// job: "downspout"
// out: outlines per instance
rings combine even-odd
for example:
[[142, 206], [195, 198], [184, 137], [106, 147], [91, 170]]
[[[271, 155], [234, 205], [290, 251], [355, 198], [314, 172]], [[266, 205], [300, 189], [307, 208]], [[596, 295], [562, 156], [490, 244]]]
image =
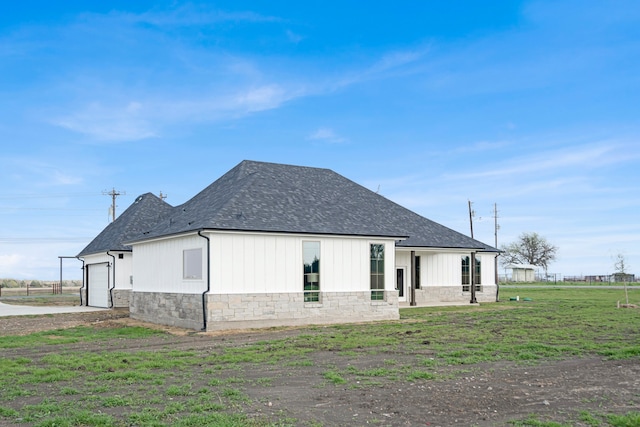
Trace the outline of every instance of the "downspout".
[[82, 269], [81, 267], [82, 273], [82, 286], [79, 290], [80, 300], [80, 306], [82, 306], [83, 305], [82, 290], [85, 286], [85, 261], [78, 256], [75, 258], [82, 262]]
[[202, 234], [202, 230], [199, 230], [197, 234], [207, 240], [207, 263], [206, 261], [207, 270], [206, 275], [207, 273], [207, 286], [206, 290], [202, 294], [202, 298], [203, 320], [203, 326], [202, 331], [207, 331], [207, 311], [206, 298], [206, 294], [210, 292], [210, 284], [211, 286], [210, 277], [210, 238]]
[[111, 254], [107, 250], [107, 255], [111, 257], [113, 261], [112, 266], [113, 264], [113, 271], [112, 269], [113, 279], [113, 285], [109, 290], [110, 304], [109, 308], [113, 308], [113, 289], [115, 288], [116, 274], [116, 265], [115, 256]]

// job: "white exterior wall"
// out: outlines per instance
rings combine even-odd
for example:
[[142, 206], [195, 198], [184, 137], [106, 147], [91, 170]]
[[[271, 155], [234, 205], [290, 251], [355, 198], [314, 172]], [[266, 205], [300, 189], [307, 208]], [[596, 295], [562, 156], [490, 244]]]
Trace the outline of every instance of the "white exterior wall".
[[[110, 267], [109, 278], [109, 288], [122, 289], [131, 289], [130, 278], [132, 274], [132, 252], [110, 252], [113, 257], [108, 255], [105, 253], [94, 254], [83, 257], [85, 265], [95, 264], [108, 263]], [[115, 282], [113, 270], [114, 257], [115, 259]], [[117, 255], [121, 253], [123, 254], [123, 259], [119, 259]]]
[[[210, 294], [251, 294], [294, 293], [303, 291], [303, 262], [302, 243], [306, 241], [320, 241], [320, 292], [349, 292], [370, 290], [370, 243], [385, 243], [385, 290], [394, 290], [395, 242], [391, 239], [371, 239], [363, 238], [243, 233], [209, 232], [204, 234], [210, 239], [211, 261], [211, 273]], [[134, 272], [134, 292], [195, 293], [200, 294], [206, 290], [206, 259], [203, 260], [203, 275], [201, 280], [183, 280], [183, 250], [188, 249], [202, 248], [203, 257], [206, 258], [207, 241], [196, 234], [187, 236], [136, 244], [134, 248], [135, 255]]]
[[[462, 277], [461, 262], [462, 256], [470, 256], [470, 252], [440, 252], [416, 250], [415, 255], [421, 257], [421, 286], [454, 286], [461, 285]], [[476, 258], [481, 260], [481, 285], [495, 285], [495, 271], [494, 254], [485, 254], [477, 253]], [[407, 267], [407, 282], [410, 283], [412, 273], [411, 268], [410, 251], [402, 249], [396, 252], [396, 268]]]
[[[114, 253], [116, 266], [115, 273], [115, 289], [132, 289], [131, 278], [133, 273], [132, 268], [132, 252], [120, 252], [118, 253]], [[123, 258], [121, 259], [117, 256], [121, 253], [123, 254]]]
[[[461, 257], [467, 255], [471, 254], [467, 252], [437, 252], [433, 250], [426, 251], [422, 250], [416, 250], [415, 255], [421, 257], [421, 269], [420, 274], [421, 282], [421, 286], [454, 286], [461, 285]], [[397, 251], [396, 258], [396, 268], [407, 267], [407, 283], [411, 283], [411, 262], [410, 258], [411, 254], [410, 250], [401, 249]], [[485, 283], [485, 273], [488, 276], [493, 273], [493, 262], [491, 265], [491, 271], [486, 271], [485, 267], [486, 261], [482, 259], [482, 269], [483, 283]], [[490, 279], [494, 283], [494, 276]]]
[[[470, 292], [462, 292], [462, 276], [461, 261], [463, 256], [470, 256], [470, 252], [442, 249], [439, 253], [437, 249], [423, 250], [416, 249], [415, 254], [420, 257], [421, 264], [420, 269], [420, 289], [416, 289], [416, 300], [417, 304], [460, 303], [469, 302]], [[481, 279], [482, 291], [476, 293], [476, 298], [480, 301], [485, 302], [494, 301], [496, 288], [495, 277], [495, 254], [491, 253], [482, 254], [477, 252], [476, 256], [481, 262]], [[396, 268], [406, 267], [406, 283], [405, 298], [408, 302], [411, 282], [411, 251], [403, 248], [396, 251]]]
[[211, 235], [211, 294], [281, 293], [303, 292], [303, 271], [302, 246], [305, 241], [320, 241], [320, 292], [342, 292], [365, 291], [370, 289], [370, 267], [369, 263], [371, 243], [385, 243], [385, 285], [388, 290], [393, 289], [393, 268], [388, 268], [395, 264], [394, 240], [373, 240], [361, 238], [262, 234], [215, 233]]
[[[196, 234], [136, 244], [132, 247], [136, 257], [133, 263], [133, 291], [138, 292], [148, 292], [194, 294], [202, 294], [206, 289], [206, 240]], [[183, 279], [183, 251], [187, 249], [197, 249], [202, 248], [202, 259], [203, 270], [202, 279]]]

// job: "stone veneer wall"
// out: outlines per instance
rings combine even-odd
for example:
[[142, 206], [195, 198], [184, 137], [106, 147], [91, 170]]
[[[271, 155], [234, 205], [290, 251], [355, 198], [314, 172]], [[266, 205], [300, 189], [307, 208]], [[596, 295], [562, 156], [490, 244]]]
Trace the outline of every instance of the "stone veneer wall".
[[385, 300], [372, 302], [369, 291], [363, 292], [320, 292], [320, 302], [304, 302], [303, 293], [255, 294], [209, 294], [207, 298], [208, 322], [207, 329], [211, 330], [304, 325], [305, 324], [327, 324], [399, 319], [398, 295], [395, 291], [385, 291]]
[[[471, 292], [462, 292], [462, 285], [458, 286], [424, 286], [420, 289], [416, 289], [416, 303], [419, 305], [427, 305], [430, 303], [469, 302], [471, 297]], [[476, 292], [476, 300], [479, 302], [495, 302], [496, 290], [496, 285], [485, 285], [482, 292]]]
[[113, 308], [117, 308], [130, 307], [130, 301], [131, 289], [112, 289], [111, 291], [113, 299]]
[[201, 330], [203, 326], [202, 294], [194, 294], [161, 293], [132, 292], [130, 300], [130, 317], [136, 319], [153, 323], [192, 329]]
[[[304, 302], [303, 293], [259, 294], [207, 294], [207, 330], [235, 329], [295, 325], [342, 323], [399, 319], [397, 291], [387, 291], [383, 301], [371, 301], [369, 292], [321, 293], [321, 301], [314, 303]], [[200, 294], [178, 294], [133, 292], [131, 295], [130, 316], [135, 319], [156, 323], [199, 330], [203, 327], [202, 300]]]

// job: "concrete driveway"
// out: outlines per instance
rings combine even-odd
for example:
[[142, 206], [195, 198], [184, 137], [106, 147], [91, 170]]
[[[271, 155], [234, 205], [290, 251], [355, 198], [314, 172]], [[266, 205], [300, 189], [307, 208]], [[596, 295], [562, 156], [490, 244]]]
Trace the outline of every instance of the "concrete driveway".
[[62, 313], [72, 313], [87, 312], [109, 310], [104, 308], [89, 307], [83, 306], [36, 306], [14, 305], [0, 303], [0, 317], [30, 315], [38, 315]]

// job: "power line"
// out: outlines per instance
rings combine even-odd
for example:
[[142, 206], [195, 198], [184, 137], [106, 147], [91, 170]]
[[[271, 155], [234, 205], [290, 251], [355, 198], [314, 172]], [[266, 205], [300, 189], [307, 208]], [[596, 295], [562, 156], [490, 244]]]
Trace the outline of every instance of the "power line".
[[50, 211], [97, 211], [102, 209], [92, 208], [79, 209], [77, 208], [64, 208], [48, 207], [44, 208], [38, 207], [20, 207], [4, 206], [0, 206], [0, 210], [27, 210]]
[[0, 195], [0, 200], [15, 199], [47, 198], [72, 197], [100, 196], [100, 193], [90, 192], [84, 193], [48, 193], [44, 194], [28, 193], [22, 193]]
[[0, 237], [0, 243], [41, 243], [45, 242], [52, 243], [80, 243], [90, 241], [93, 237]]

